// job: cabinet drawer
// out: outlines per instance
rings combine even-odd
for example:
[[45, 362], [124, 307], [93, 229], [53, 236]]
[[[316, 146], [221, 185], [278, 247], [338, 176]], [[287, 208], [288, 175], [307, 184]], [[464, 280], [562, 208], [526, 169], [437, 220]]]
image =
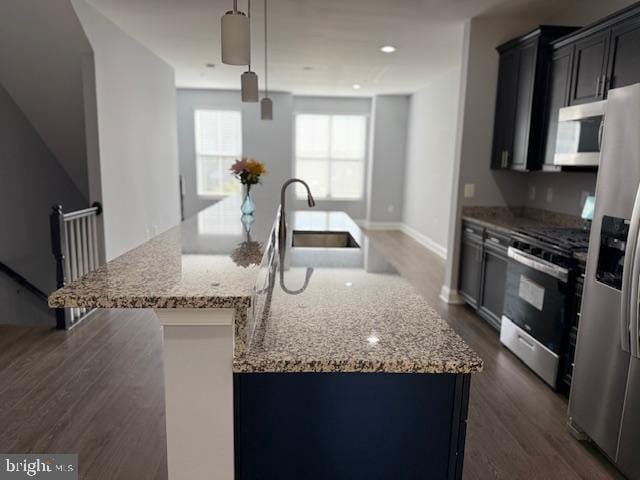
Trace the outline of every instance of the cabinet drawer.
[[485, 242], [487, 245], [491, 245], [496, 247], [500, 247], [504, 249], [508, 249], [510, 242], [510, 237], [502, 233], [487, 229], [485, 235]]
[[462, 227], [462, 231], [463, 235], [466, 235], [478, 237], [480, 239], [482, 239], [484, 235], [484, 227], [470, 222], [463, 222]]

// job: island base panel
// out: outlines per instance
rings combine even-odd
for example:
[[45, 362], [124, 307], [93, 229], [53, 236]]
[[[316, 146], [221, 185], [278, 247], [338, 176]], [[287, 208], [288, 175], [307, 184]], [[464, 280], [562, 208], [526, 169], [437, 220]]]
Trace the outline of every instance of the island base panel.
[[470, 374], [315, 373], [247, 373], [234, 375], [236, 446], [236, 478], [240, 480], [342, 480], [368, 480], [396, 478], [406, 480], [460, 479], [462, 471], [470, 378]]
[[156, 313], [163, 328], [163, 341], [166, 417], [168, 476], [169, 480], [210, 480], [234, 480], [233, 374], [232, 370], [233, 348], [233, 309], [157, 309]]

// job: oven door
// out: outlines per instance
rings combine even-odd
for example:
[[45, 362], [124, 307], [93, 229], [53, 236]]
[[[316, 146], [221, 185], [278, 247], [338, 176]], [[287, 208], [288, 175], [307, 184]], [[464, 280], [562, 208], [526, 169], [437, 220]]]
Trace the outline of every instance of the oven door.
[[565, 330], [569, 271], [565, 268], [554, 264], [514, 248], [510, 247], [508, 251], [509, 260], [508, 264], [504, 305], [504, 316], [547, 349], [556, 354], [560, 352]]

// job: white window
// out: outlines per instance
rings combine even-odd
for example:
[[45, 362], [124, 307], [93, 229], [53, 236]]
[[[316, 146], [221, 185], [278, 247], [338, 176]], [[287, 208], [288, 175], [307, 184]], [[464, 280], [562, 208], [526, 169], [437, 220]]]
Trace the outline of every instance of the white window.
[[[296, 114], [295, 135], [296, 176], [308, 183], [315, 198], [353, 200], [363, 198], [364, 170], [366, 154], [366, 140], [367, 118], [363, 115]], [[298, 184], [296, 188], [298, 197], [305, 198], [306, 194], [304, 187]]]
[[240, 184], [229, 171], [233, 162], [242, 156], [242, 123], [240, 111], [217, 110], [196, 110], [194, 120], [195, 130], [197, 185], [197, 192], [199, 196], [223, 196], [239, 192]]

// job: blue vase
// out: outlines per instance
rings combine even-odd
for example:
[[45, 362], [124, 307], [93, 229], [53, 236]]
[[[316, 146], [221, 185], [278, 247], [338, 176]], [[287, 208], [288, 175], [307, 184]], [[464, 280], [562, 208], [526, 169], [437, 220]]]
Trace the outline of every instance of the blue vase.
[[246, 185], [245, 187], [244, 198], [241, 207], [241, 211], [243, 215], [253, 215], [255, 211], [255, 204], [251, 192], [251, 185]]

